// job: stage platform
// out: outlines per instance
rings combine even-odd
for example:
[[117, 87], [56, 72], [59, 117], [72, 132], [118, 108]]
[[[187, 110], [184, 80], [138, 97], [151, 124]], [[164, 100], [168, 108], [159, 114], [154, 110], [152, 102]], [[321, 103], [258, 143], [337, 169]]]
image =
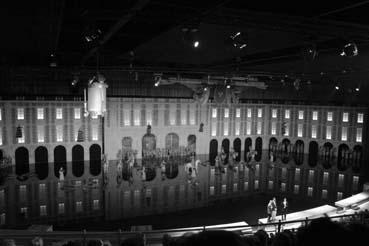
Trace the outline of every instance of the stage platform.
[[[369, 201], [362, 203], [360, 205], [353, 207], [355, 208], [350, 208], [342, 210], [338, 210], [335, 212], [328, 213], [329, 218], [330, 217], [333, 217], [347, 215], [352, 215], [356, 213], [364, 212], [365, 210], [369, 211]], [[340, 218], [336, 218], [338, 219], [333, 219], [336, 220], [340, 220]]]
[[356, 206], [366, 202], [369, 201], [369, 192], [362, 192], [357, 194], [339, 201], [335, 202], [335, 206], [342, 209], [349, 209], [353, 206]]
[[[288, 221], [305, 220], [306, 218], [310, 219], [313, 219], [322, 217], [326, 216], [326, 214], [334, 212], [336, 212], [337, 208], [329, 205], [324, 205], [318, 207], [302, 211], [291, 213], [286, 215], [287, 223]], [[283, 229], [295, 229], [299, 227], [304, 223], [302, 222], [291, 222], [293, 223], [288, 223], [283, 225]], [[258, 220], [258, 222], [261, 226], [268, 223], [267, 218], [262, 218]], [[267, 231], [275, 231], [276, 227], [275, 225], [271, 225], [273, 226], [267, 226], [269, 227], [264, 229]], [[276, 220], [273, 222], [277, 222], [282, 219], [280, 214], [276, 216]]]

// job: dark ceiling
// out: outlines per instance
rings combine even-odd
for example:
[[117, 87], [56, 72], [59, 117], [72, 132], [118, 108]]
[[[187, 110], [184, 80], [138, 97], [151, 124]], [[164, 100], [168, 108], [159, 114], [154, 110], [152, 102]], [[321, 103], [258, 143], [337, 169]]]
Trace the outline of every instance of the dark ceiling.
[[[2, 28], [1, 67], [33, 67], [49, 69], [51, 54], [55, 55], [58, 68], [78, 70], [99, 66], [100, 69], [116, 69], [138, 71], [184, 73], [220, 74], [236, 76], [246, 76], [250, 74], [263, 74], [280, 78], [287, 76], [300, 79], [309, 83], [336, 82], [366, 86], [369, 75], [369, 17], [369, 1], [313, 1], [309, 0], [295, 1], [273, 1], [217, 0], [195, 1], [173, 0], [129, 0], [121, 1], [87, 0], [15, 1], [3, 5], [1, 17]], [[247, 45], [243, 50], [234, 48], [229, 41], [229, 37], [240, 31], [246, 37]], [[200, 41], [199, 48], [194, 48], [184, 37], [183, 28], [197, 28], [196, 36]], [[354, 57], [340, 56], [343, 45], [352, 41], [358, 46], [359, 54]], [[313, 60], [302, 54], [307, 47], [316, 47], [318, 54]], [[98, 33], [93, 41], [87, 42], [86, 37], [91, 37]]]

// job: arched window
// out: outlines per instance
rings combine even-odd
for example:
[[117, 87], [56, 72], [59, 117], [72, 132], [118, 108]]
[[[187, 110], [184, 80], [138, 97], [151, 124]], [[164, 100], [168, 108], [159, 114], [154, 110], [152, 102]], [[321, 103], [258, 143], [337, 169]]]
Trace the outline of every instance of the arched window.
[[189, 149], [190, 153], [196, 153], [196, 136], [194, 135], [189, 135], [187, 139], [187, 148]]
[[58, 179], [59, 177], [59, 171], [61, 167], [64, 169], [64, 175], [68, 174], [67, 173], [66, 156], [66, 148], [63, 146], [59, 145], [55, 147], [54, 152], [54, 174]]
[[363, 150], [362, 146], [358, 145], [356, 145], [355, 147], [354, 145], [352, 158], [353, 160], [353, 165], [352, 167], [354, 172], [359, 172], [361, 168], [363, 155]]
[[234, 138], [233, 147], [234, 151], [237, 153], [237, 157], [235, 158], [236, 162], [239, 162], [241, 158], [241, 140], [240, 138], [236, 138], [235, 140]]
[[325, 143], [321, 149], [321, 158], [323, 167], [327, 169], [331, 167], [332, 166], [333, 158], [333, 145], [331, 143], [327, 142], [328, 143]]
[[350, 154], [349, 147], [345, 144], [340, 144], [338, 150], [337, 162], [337, 166], [338, 170], [343, 171], [347, 169], [349, 165]]
[[167, 134], [167, 135], [165, 139], [165, 143], [166, 149], [171, 150], [178, 150], [179, 148], [179, 136], [175, 133], [171, 133]]
[[262, 143], [262, 139], [263, 138], [260, 137], [256, 138], [255, 143], [255, 151], [257, 152], [255, 156], [255, 161], [260, 161], [262, 157], [262, 147], [263, 149]]
[[292, 147], [289, 139], [283, 139], [281, 143], [281, 150], [280, 148], [281, 155], [281, 159], [283, 163], [287, 164], [289, 162], [290, 158], [291, 147]]
[[293, 156], [294, 160], [296, 165], [299, 165], [303, 164], [304, 158], [304, 142], [301, 140], [297, 140], [294, 147]]
[[80, 177], [83, 175], [84, 171], [84, 150], [82, 146], [80, 145], [74, 145], [72, 149], [72, 172], [75, 177]]
[[35, 153], [35, 170], [36, 174], [40, 180], [42, 180], [48, 177], [49, 168], [48, 163], [48, 152], [47, 148], [43, 146], [40, 146], [36, 148]]
[[216, 139], [212, 139], [210, 142], [209, 151], [209, 159], [210, 165], [214, 166], [215, 164], [215, 159], [218, 154], [218, 141]]
[[101, 170], [101, 147], [97, 144], [92, 144], [89, 149], [90, 163], [90, 174], [94, 175], [95, 176], [100, 174]]
[[277, 154], [278, 142], [276, 138], [272, 137], [269, 142], [269, 160], [273, 154], [273, 161], [276, 161]]
[[311, 141], [309, 144], [309, 155], [308, 162], [309, 166], [313, 167], [317, 165], [318, 158], [318, 154], [319, 150], [318, 143], [315, 141]]
[[222, 148], [224, 151], [225, 155], [225, 159], [222, 161], [224, 161], [223, 164], [228, 164], [229, 154], [230, 143], [229, 139], [224, 139], [222, 142]]
[[24, 147], [20, 147], [16, 149], [15, 153], [16, 175], [20, 176], [19, 177], [19, 179], [24, 180], [28, 177], [24, 176], [27, 174], [29, 174], [29, 154], [28, 150]]
[[249, 161], [248, 158], [248, 154], [250, 151], [252, 147], [252, 139], [250, 138], [246, 138], [245, 140], [244, 155], [244, 159], [246, 162]]
[[156, 150], [156, 137], [155, 135], [151, 133], [151, 127], [150, 124], [147, 128], [147, 133], [143, 136], [142, 141], [142, 154], [143, 160], [146, 156], [150, 156], [153, 151]]

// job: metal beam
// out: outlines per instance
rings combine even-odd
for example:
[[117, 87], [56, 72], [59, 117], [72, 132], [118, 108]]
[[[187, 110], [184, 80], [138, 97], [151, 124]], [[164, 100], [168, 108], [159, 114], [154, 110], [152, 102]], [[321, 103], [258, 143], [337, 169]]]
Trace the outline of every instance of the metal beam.
[[142, 10], [150, 1], [151, 0], [138, 0], [136, 4], [132, 7], [130, 11], [121, 17], [109, 30], [103, 37], [102, 39], [98, 41], [98, 45], [91, 49], [84, 55], [82, 59], [81, 63], [82, 67], [86, 61], [93, 55], [98, 51], [99, 47], [103, 45], [108, 41], [125, 25], [136, 15], [138, 11]]

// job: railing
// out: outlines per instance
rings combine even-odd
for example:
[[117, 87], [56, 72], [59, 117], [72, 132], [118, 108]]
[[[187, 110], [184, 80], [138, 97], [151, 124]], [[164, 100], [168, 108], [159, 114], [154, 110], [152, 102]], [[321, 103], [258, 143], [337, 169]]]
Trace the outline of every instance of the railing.
[[[44, 240], [44, 244], [48, 244], [53, 242], [66, 241], [72, 241], [76, 240], [82, 242], [82, 246], [86, 246], [89, 240], [96, 240], [109, 241], [113, 245], [120, 245], [125, 239], [135, 237], [140, 237], [144, 239], [148, 245], [162, 242], [162, 238], [166, 234], [170, 235], [173, 238], [177, 238], [186, 233], [194, 233], [207, 230], [205, 226], [182, 229], [168, 229], [136, 232], [122, 231], [120, 230], [116, 231], [92, 232], [84, 230], [82, 231], [67, 231], [45, 232], [39, 232], [23, 230], [0, 230], [0, 239], [12, 239], [16, 241], [16, 244], [24, 245], [36, 237], [40, 237]], [[265, 224], [261, 224], [219, 227], [208, 229], [211, 230], [231, 230], [244, 236], [251, 235], [257, 230], [263, 229], [270, 233], [271, 232], [275, 233], [280, 232], [289, 224], [294, 224], [298, 225], [295, 229], [302, 226], [307, 226], [313, 219], [306, 218], [302, 220], [280, 221]], [[354, 213], [356, 214], [345, 215], [341, 215], [330, 217], [331, 220], [343, 222], [347, 221], [352, 222], [369, 223], [369, 213]]]

